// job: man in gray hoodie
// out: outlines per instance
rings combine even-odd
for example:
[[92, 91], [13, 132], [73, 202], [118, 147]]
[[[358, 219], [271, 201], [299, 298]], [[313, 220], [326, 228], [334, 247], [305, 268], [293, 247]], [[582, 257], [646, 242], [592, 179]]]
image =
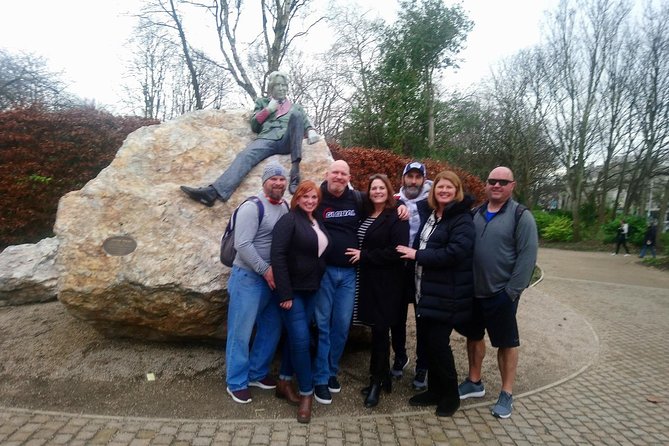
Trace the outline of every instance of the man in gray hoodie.
[[[409, 212], [409, 223], [410, 227], [409, 240], [409, 246], [412, 246], [420, 225], [420, 220], [417, 203], [426, 199], [432, 186], [432, 181], [428, 180], [425, 165], [417, 161], [412, 161], [404, 167], [402, 175], [402, 186], [395, 198], [402, 201], [406, 206]], [[408, 365], [409, 359], [406, 350], [406, 323], [408, 303], [415, 302], [415, 284], [413, 263], [407, 267], [407, 304], [403, 308], [403, 316], [398, 324], [391, 328], [392, 347], [394, 352], [394, 361], [391, 370], [391, 374], [398, 379], [402, 377], [404, 368]], [[425, 350], [425, 343], [421, 336], [422, 332], [418, 325], [418, 320], [416, 320], [417, 337], [416, 342], [416, 359], [415, 376], [412, 385], [415, 390], [425, 390], [427, 385], [427, 358]]]

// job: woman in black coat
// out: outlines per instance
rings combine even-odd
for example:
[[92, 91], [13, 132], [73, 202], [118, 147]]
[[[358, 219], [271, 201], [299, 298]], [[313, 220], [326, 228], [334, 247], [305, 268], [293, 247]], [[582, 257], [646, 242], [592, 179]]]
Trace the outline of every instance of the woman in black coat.
[[437, 175], [427, 200], [429, 208], [424, 205], [418, 207], [421, 214], [421, 225], [413, 247], [398, 246], [397, 249], [405, 259], [415, 260], [416, 282], [417, 317], [423, 322], [428, 346], [428, 390], [411, 398], [409, 404], [415, 406], [437, 405], [436, 414], [440, 416], [451, 416], [459, 407], [458, 379], [450, 343], [450, 335], [454, 327], [467, 321], [471, 316], [474, 291], [472, 260], [475, 237], [475, 231], [470, 210], [474, 199], [464, 194], [462, 183], [457, 175], [449, 171], [443, 171]]
[[[329, 236], [322, 223], [317, 220], [313, 214], [321, 199], [320, 188], [312, 181], [304, 181], [299, 184], [291, 201], [291, 211], [280, 218], [274, 227], [271, 250], [271, 264], [281, 311], [281, 317], [287, 332], [287, 342], [284, 347], [280, 369], [280, 378], [277, 384], [276, 395], [294, 404], [299, 404], [297, 415], [298, 422], [306, 423], [310, 422], [313, 393], [313, 379], [310, 352], [310, 324], [315, 306], [315, 294], [319, 290], [321, 279], [325, 271], [325, 253], [329, 243]], [[293, 372], [297, 377], [300, 396], [295, 395], [291, 382]]]
[[370, 362], [370, 386], [362, 390], [366, 397], [364, 404], [367, 408], [378, 405], [381, 388], [391, 392], [390, 369], [390, 327], [399, 322], [404, 302], [404, 262], [395, 249], [396, 245], [407, 244], [409, 239], [409, 222], [400, 220], [397, 214], [392, 187], [386, 175], [376, 174], [371, 176], [367, 191], [367, 216], [361, 223], [358, 230], [359, 249], [349, 248], [346, 253], [351, 257], [351, 262], [359, 264], [359, 296], [358, 319], [372, 328], [372, 348]]

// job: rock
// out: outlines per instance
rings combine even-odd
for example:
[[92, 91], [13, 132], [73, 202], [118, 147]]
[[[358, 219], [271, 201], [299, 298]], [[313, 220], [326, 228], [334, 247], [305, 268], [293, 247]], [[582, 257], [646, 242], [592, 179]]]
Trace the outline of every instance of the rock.
[[[225, 337], [227, 308], [226, 284], [230, 270], [219, 262], [219, 241], [231, 213], [247, 196], [256, 195], [261, 191], [261, 174], [266, 163], [275, 161], [290, 169], [290, 155], [277, 155], [265, 160], [253, 169], [229, 201], [210, 208], [191, 200], [178, 189], [180, 185], [204, 186], [218, 177], [253, 137], [248, 124], [249, 112], [237, 111], [204, 110], [187, 114], [163, 124], [141, 128], [129, 135], [111, 164], [80, 190], [66, 194], [60, 201], [54, 230], [60, 242], [56, 263], [63, 269], [58, 284], [58, 298], [74, 316], [89, 322], [105, 335], [157, 340], [196, 339], [221, 339]], [[332, 158], [324, 140], [309, 146], [305, 141], [301, 166], [302, 178], [310, 178], [320, 182]]]
[[0, 306], [36, 303], [50, 301], [56, 299], [56, 288], [59, 272], [55, 264], [56, 254], [58, 247], [58, 239], [53, 237], [42, 240], [36, 244], [27, 244], [10, 246], [0, 253]]

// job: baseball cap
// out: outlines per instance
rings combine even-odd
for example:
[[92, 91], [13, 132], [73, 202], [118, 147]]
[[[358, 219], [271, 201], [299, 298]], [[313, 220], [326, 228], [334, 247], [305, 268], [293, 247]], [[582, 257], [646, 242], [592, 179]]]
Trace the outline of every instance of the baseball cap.
[[422, 175], [424, 177], [426, 177], [426, 170], [425, 165], [417, 161], [413, 161], [405, 165], [402, 175], [402, 176], [406, 175], [410, 170], [415, 169], [419, 171]]

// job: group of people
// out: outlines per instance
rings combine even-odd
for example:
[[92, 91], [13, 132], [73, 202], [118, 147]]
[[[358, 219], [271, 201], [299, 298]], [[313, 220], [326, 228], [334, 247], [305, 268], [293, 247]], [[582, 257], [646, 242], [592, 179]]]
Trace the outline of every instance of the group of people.
[[[657, 236], [657, 222], [653, 220], [648, 223], [639, 255], [639, 258], [644, 258], [647, 251], [650, 251], [654, 259], [656, 256], [656, 251], [655, 247]], [[629, 224], [622, 218], [620, 224], [617, 229], [616, 238], [616, 246], [615, 251], [610, 255], [618, 255], [621, 245], [625, 250], [625, 256], [629, 256], [630, 252], [626, 242], [629, 236]]]
[[[397, 195], [386, 174], [371, 175], [365, 193], [350, 188], [350, 168], [343, 159], [331, 163], [321, 184], [299, 178], [300, 153], [294, 139], [318, 138], [300, 107], [285, 100], [287, 75], [272, 73], [270, 79], [271, 98], [258, 101], [251, 122], [259, 136], [212, 186], [201, 188], [181, 187], [189, 197], [211, 207], [217, 198], [225, 201], [240, 182], [239, 171], [247, 172], [260, 160], [277, 153], [292, 153], [290, 176], [280, 164], [267, 164], [262, 175], [262, 190], [257, 201], [246, 201], [238, 208], [234, 244], [237, 251], [228, 283], [229, 301], [226, 352], [227, 392], [236, 403], [251, 403], [250, 387], [275, 390], [276, 396], [298, 406], [297, 421], [310, 422], [313, 399], [322, 404], [332, 404], [332, 393], [340, 393], [339, 368], [356, 304], [359, 321], [371, 327], [370, 382], [362, 390], [365, 408], [378, 406], [382, 392], [392, 391], [392, 378], [399, 378], [410, 361], [406, 349], [406, 323], [409, 301], [415, 304], [417, 339], [415, 389], [423, 390], [408, 401], [413, 406], [436, 406], [437, 416], [450, 416], [458, 409], [461, 399], [486, 395], [481, 373], [485, 350], [484, 334], [487, 330], [492, 345], [496, 347], [503, 388], [491, 414], [505, 419], [512, 413], [512, 391], [517, 367], [519, 339], [516, 315], [520, 295], [529, 283], [537, 256], [537, 232], [533, 216], [511, 198], [515, 183], [512, 171], [504, 166], [492, 169], [486, 182], [487, 202], [473, 210], [474, 199], [465, 193], [461, 179], [452, 171], [442, 171], [430, 182], [424, 164], [415, 161], [406, 165], [402, 173], [402, 187]], [[454, 329], [467, 337], [468, 378], [459, 384], [449, 338]], [[271, 376], [270, 365], [284, 333], [278, 381]], [[288, 207], [283, 197], [287, 187], [293, 195]], [[270, 127], [278, 139], [262, 140]], [[391, 367], [390, 356], [391, 344], [395, 357]]]

